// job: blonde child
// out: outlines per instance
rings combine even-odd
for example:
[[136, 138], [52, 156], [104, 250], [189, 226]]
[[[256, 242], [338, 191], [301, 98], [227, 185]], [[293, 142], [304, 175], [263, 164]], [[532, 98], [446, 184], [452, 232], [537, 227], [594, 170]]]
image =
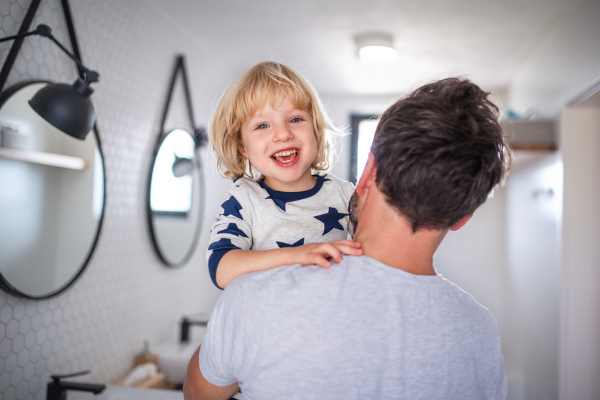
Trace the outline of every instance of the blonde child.
[[[361, 245], [348, 239], [348, 202], [354, 190], [353, 185], [323, 172], [329, 168], [330, 146], [326, 131], [332, 128], [312, 85], [294, 70], [276, 62], [263, 62], [251, 68], [228, 88], [219, 102], [212, 120], [210, 137], [220, 174], [233, 181], [216, 222], [212, 227], [207, 259], [212, 280], [218, 287], [223, 288], [241, 274], [294, 264], [310, 265], [315, 264], [325, 268], [331, 265], [330, 259], [340, 262], [342, 254], [362, 255]], [[261, 175], [258, 181], [253, 179], [254, 169]]]

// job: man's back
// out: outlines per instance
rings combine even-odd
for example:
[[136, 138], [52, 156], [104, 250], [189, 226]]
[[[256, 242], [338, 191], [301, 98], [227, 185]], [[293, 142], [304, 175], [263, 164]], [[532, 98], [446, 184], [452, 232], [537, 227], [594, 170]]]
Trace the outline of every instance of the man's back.
[[200, 355], [200, 367], [206, 379], [211, 383], [222, 386], [239, 381], [246, 399], [317, 398], [412, 399], [502, 399], [506, 397], [507, 384], [496, 323], [491, 314], [469, 295], [439, 276], [412, 275], [364, 256], [345, 258], [343, 262], [330, 268], [288, 266], [269, 271], [245, 275], [232, 282], [215, 307]]

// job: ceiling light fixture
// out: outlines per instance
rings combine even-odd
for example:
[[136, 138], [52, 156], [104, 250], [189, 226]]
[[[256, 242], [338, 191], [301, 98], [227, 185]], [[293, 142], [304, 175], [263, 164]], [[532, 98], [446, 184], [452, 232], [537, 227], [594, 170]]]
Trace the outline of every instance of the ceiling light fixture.
[[399, 53], [393, 46], [393, 36], [387, 33], [375, 32], [370, 32], [357, 35], [354, 38], [357, 49], [357, 54], [360, 60], [368, 64], [384, 64], [393, 61], [399, 57]]

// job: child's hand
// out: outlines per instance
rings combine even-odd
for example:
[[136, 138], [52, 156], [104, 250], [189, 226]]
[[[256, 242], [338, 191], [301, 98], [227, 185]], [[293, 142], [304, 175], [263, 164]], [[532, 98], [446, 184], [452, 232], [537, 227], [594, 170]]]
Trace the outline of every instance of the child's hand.
[[289, 249], [291, 257], [291, 264], [313, 265], [318, 265], [324, 268], [328, 268], [332, 265], [330, 259], [332, 259], [337, 263], [341, 262], [342, 258], [342, 254], [353, 255], [362, 255], [361, 243], [349, 240], [339, 240], [334, 242], [312, 243]]

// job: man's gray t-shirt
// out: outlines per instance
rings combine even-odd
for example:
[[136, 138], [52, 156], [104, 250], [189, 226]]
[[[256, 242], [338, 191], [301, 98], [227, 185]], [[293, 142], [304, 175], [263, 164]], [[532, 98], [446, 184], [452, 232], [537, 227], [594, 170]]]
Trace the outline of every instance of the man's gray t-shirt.
[[418, 276], [390, 267], [366, 256], [356, 257], [344, 256], [344, 260], [328, 269], [312, 266], [286, 266], [266, 271], [243, 275], [229, 284], [215, 306], [200, 352], [200, 368], [204, 377], [213, 384], [223, 386], [238, 381], [246, 399], [506, 399], [507, 383], [496, 321], [487, 310], [461, 289], [439, 276]]

